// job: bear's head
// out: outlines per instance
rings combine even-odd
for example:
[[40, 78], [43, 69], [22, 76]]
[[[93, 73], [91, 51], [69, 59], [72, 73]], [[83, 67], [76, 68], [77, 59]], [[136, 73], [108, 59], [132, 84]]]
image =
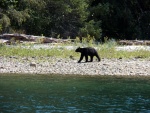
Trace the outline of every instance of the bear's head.
[[77, 52], [81, 52], [81, 48], [79, 47], [74, 51]]

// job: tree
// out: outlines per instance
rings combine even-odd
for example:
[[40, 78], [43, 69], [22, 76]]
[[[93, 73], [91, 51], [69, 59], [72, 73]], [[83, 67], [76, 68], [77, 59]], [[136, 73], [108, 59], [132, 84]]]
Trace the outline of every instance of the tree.
[[91, 20], [87, 22], [85, 22], [85, 26], [81, 28], [80, 27], [80, 31], [79, 35], [82, 37], [87, 37], [89, 35], [93, 37], [93, 35], [95, 39], [99, 41], [101, 41], [102, 29], [100, 27], [101, 22], [100, 21], [98, 22], [93, 21], [95, 20]]
[[148, 0], [142, 0], [144, 1], [136, 0], [96, 0], [92, 0], [90, 6], [91, 6], [90, 10], [92, 17], [91, 15], [91, 19], [93, 19], [97, 21], [101, 20], [102, 23], [103, 37], [108, 36], [108, 37], [112, 37], [118, 39], [148, 39], [149, 34], [150, 30], [149, 24], [150, 22], [149, 18], [150, 6], [150, 1]]
[[86, 19], [88, 15], [87, 9], [88, 5], [85, 1], [86, 0], [56, 0], [58, 1], [52, 0], [48, 1], [47, 5], [47, 9], [48, 13], [50, 19], [51, 17], [51, 22], [48, 28], [49, 28], [50, 31], [52, 36], [57, 36], [55, 35], [61, 34], [62, 37], [66, 37], [69, 36], [74, 37], [78, 34], [79, 28], [83, 26], [83, 23]]
[[2, 27], [2, 31], [3, 33], [7, 32], [11, 32], [10, 30], [12, 29], [13, 30], [17, 28], [17, 27], [19, 28], [22, 24], [22, 23], [26, 21], [27, 18], [29, 18], [28, 10], [24, 9], [25, 10], [16, 10], [18, 9], [17, 4], [18, 4], [18, 0], [1, 0], [0, 3], [0, 24]]

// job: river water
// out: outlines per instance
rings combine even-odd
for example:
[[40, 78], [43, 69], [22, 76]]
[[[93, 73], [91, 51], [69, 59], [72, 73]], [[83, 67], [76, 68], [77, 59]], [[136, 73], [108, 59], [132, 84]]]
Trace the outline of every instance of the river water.
[[88, 76], [76, 76], [66, 75], [68, 76], [60, 75], [24, 75], [0, 74], [0, 113], [61, 113], [102, 113], [100, 112], [107, 113], [130, 113], [137, 112], [146, 113], [150, 113], [150, 77], [129, 77], [107, 76], [94, 76], [96, 77]]

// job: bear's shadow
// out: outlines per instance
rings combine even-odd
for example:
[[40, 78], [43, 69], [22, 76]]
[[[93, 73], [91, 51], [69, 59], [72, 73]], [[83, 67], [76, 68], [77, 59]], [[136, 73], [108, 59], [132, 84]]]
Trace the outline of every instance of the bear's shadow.
[[91, 61], [93, 62], [89, 61], [86, 61], [88, 62], [84, 61], [82, 62], [76, 62], [79, 63], [93, 63], [98, 61]]

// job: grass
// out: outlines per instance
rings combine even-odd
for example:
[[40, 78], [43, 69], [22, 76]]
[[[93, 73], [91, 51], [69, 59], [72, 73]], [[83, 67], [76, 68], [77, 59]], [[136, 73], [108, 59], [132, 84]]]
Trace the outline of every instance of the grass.
[[[10, 47], [5, 45], [0, 44], [0, 56], [11, 56], [28, 57], [48, 57], [65, 58], [70, 58], [68, 57], [72, 56], [78, 59], [80, 55], [81, 54], [76, 53], [75, 50], [69, 50], [65, 48], [66, 44], [63, 44], [61, 45], [62, 47], [58, 49], [59, 48], [43, 49], [32, 49], [32, 46], [34, 45], [28, 45], [28, 49], [26, 48], [20, 47], [23, 46], [27, 46], [27, 45], [11, 46]], [[150, 51], [142, 50], [138, 50], [130, 52], [131, 51], [116, 51], [115, 47], [118, 45], [113, 41], [110, 41], [103, 44], [90, 44], [90, 46], [95, 47], [96, 47], [101, 58], [109, 58], [107, 59], [116, 58], [127, 58], [125, 59], [132, 58], [145, 58], [150, 59]], [[72, 44], [72, 46], [89, 46], [89, 44], [84, 43], [84, 45], [80, 43], [74, 43], [76, 44]], [[68, 43], [67, 45], [69, 45]]]
[[149, 59], [150, 57], [150, 51], [146, 50], [142, 50], [141, 48], [141, 50], [129, 51], [122, 51], [124, 50], [117, 51], [116, 48], [118, 46], [116, 42], [113, 40], [109, 40], [111, 41], [105, 41], [107, 42], [103, 44], [98, 46], [98, 48], [100, 48], [99, 52], [102, 58], [109, 58], [107, 59], [115, 58], [119, 59], [122, 58], [129, 59], [134, 58], [138, 58]]
[[104, 58], [109, 58], [107, 59], [116, 58], [118, 59], [123, 58], [129, 59], [134, 58], [150, 58], [150, 51], [146, 51], [142, 50], [129, 52], [130, 51], [123, 51], [109, 50], [104, 50], [103, 52], [99, 52], [101, 53], [101, 57]]
[[74, 50], [69, 50], [64, 48], [56, 49], [58, 48], [44, 49], [32, 49], [32, 44], [30, 48], [23, 48], [20, 46], [14, 47], [16, 46], [12, 47], [9, 47], [5, 45], [2, 46], [0, 46], [0, 56], [12, 56], [27, 57], [59, 57], [66, 58], [72, 55], [72, 56], [76, 56]]

